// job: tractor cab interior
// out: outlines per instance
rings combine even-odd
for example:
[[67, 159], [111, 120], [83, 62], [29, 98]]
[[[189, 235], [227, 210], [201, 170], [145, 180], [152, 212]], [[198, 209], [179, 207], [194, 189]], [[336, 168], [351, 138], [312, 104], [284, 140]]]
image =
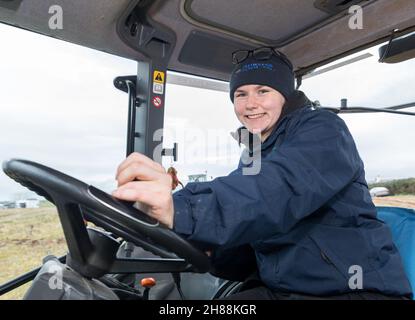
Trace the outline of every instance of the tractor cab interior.
[[[387, 42], [380, 50], [380, 60], [385, 63], [395, 63], [415, 57], [415, 3], [410, 0], [323, 0], [304, 1], [300, 0], [281, 1], [269, 0], [167, 0], [43, 0], [0, 0], [0, 19], [1, 23], [136, 61], [137, 67], [136, 74], [121, 75], [114, 79], [114, 86], [128, 95], [128, 112], [126, 156], [136, 151], [144, 154], [161, 164], [163, 156], [178, 157], [177, 148], [162, 148], [167, 83], [208, 88], [225, 92], [232, 67], [232, 52], [242, 49], [251, 49], [262, 46], [272, 47], [286, 54], [292, 60], [298, 87], [303, 79], [325, 65], [378, 44]], [[208, 255], [194, 245], [147, 216], [127, 202], [117, 200], [101, 190], [54, 169], [29, 160], [14, 159], [3, 162], [3, 170], [8, 176], [56, 205], [69, 251], [67, 255], [59, 258], [48, 255], [41, 267], [1, 286], [0, 295], [34, 279], [25, 299], [211, 299], [224, 297], [238, 290], [240, 282], [218, 278], [210, 274], [211, 267]], [[50, 284], [57, 272], [63, 277], [62, 287], [51, 289]], [[147, 279], [156, 278], [157, 286], [149, 279], [141, 289], [135, 286], [138, 274]], [[371, 108], [354, 109], [343, 106], [334, 112], [364, 112]], [[409, 105], [391, 107], [385, 112], [398, 112]], [[86, 227], [85, 220], [96, 226]]]

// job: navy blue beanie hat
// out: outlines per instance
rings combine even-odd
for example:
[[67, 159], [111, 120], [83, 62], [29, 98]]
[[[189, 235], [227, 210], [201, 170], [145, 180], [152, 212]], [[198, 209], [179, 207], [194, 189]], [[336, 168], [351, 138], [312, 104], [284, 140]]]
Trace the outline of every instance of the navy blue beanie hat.
[[292, 67], [287, 64], [283, 59], [273, 54], [268, 60], [258, 60], [250, 56], [247, 59], [236, 65], [231, 74], [230, 83], [230, 98], [233, 104], [234, 100], [234, 92], [241, 86], [250, 84], [265, 85], [273, 88], [282, 94], [287, 101], [288, 96], [295, 90], [294, 83], [294, 75]]

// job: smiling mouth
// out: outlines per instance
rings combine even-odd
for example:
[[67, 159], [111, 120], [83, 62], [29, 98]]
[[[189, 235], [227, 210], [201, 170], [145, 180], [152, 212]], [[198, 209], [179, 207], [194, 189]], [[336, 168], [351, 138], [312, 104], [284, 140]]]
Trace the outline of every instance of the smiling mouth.
[[249, 119], [256, 119], [260, 118], [264, 115], [266, 114], [264, 113], [260, 113], [258, 114], [248, 115], [244, 116]]

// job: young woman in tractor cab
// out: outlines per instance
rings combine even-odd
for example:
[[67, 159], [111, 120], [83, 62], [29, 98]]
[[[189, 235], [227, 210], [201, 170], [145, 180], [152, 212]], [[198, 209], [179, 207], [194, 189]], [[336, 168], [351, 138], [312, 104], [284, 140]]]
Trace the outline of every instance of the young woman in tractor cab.
[[[333, 112], [316, 108], [302, 92], [295, 90], [293, 68], [287, 57], [272, 48], [264, 47], [253, 50], [234, 52], [233, 61], [236, 65], [230, 78], [230, 97], [234, 105], [235, 114], [243, 126], [236, 133], [235, 138], [247, 146], [237, 169], [226, 176], [207, 182], [187, 184], [185, 188], [172, 194], [172, 178], [161, 165], [141, 154], [134, 153], [121, 163], [116, 174], [119, 187], [112, 193], [117, 198], [139, 202], [147, 206], [146, 213], [211, 254], [213, 274], [229, 279], [245, 281], [240, 292], [228, 297], [228, 299], [410, 299], [412, 295], [411, 287], [405, 274], [399, 253], [393, 243], [389, 228], [376, 218], [376, 209], [371, 199], [365, 179], [364, 166], [352, 137], [344, 121]], [[249, 132], [244, 138], [245, 129]]]

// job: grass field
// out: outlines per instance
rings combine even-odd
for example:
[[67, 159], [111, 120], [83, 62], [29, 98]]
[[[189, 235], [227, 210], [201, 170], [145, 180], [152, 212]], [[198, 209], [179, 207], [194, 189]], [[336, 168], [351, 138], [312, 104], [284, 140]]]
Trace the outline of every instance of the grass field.
[[402, 207], [411, 208], [415, 209], [415, 195], [397, 195], [395, 196], [389, 196], [385, 197], [373, 198], [373, 200], [376, 206], [391, 206]]
[[[33, 209], [14, 209], [0, 210], [0, 282], [1, 284], [35, 268], [41, 265], [43, 257], [49, 254], [53, 254], [59, 256], [65, 254], [67, 250], [66, 244], [63, 233], [55, 207], [50, 206], [46, 207]], [[26, 285], [0, 297], [0, 299], [18, 299], [22, 297], [29, 284]]]
[[[66, 244], [55, 207], [51, 205], [36, 209], [16, 209], [0, 210], [0, 285], [12, 279], [41, 265], [43, 257], [49, 254], [53, 254], [57, 256], [63, 255], [67, 250]], [[400, 195], [379, 198], [375, 198], [374, 201], [377, 206], [393, 206], [415, 208], [415, 196]], [[21, 299], [26, 291], [30, 283], [0, 297], [0, 300], [9, 299]]]

